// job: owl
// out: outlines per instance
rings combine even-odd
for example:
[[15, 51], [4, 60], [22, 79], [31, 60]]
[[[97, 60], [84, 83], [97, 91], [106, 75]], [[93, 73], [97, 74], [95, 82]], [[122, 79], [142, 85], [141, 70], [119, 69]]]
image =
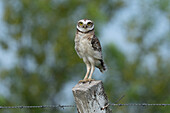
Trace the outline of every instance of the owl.
[[77, 27], [76, 25], [77, 30], [75, 38], [75, 49], [79, 57], [83, 60], [86, 65], [87, 71], [83, 80], [80, 80], [79, 83], [83, 82], [89, 82], [93, 80], [92, 77], [94, 71], [96, 66], [101, 72], [104, 72], [106, 69], [105, 63], [104, 63], [102, 55], [102, 49], [100, 43], [98, 39], [95, 35], [94, 24], [92, 20], [86, 19], [82, 19], [77, 22]]

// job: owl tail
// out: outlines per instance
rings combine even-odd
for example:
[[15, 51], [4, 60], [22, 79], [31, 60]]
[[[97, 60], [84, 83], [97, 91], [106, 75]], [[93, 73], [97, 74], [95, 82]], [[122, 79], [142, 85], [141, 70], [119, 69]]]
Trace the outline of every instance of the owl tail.
[[101, 72], [104, 73], [105, 70], [106, 72], [106, 66], [103, 60], [102, 59], [98, 60], [101, 62], [101, 65], [98, 67]]

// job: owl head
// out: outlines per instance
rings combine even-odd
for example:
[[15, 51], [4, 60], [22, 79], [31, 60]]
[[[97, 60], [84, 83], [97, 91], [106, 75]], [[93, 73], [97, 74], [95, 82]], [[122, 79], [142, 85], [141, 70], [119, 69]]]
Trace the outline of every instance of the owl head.
[[81, 32], [86, 33], [90, 31], [94, 30], [94, 26], [93, 21], [92, 21], [88, 19], [82, 19], [78, 21], [77, 26], [77, 30]]

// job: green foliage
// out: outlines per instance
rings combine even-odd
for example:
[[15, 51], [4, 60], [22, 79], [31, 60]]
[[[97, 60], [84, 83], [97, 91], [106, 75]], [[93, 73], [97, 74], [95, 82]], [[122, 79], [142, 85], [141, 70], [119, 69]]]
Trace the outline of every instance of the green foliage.
[[8, 47], [7, 43], [3, 42], [5, 41], [0, 40], [0, 47], [2, 47], [4, 49], [8, 49]]
[[[6, 50], [10, 49], [9, 42], [12, 41], [16, 43], [17, 53], [16, 52], [17, 58], [17, 63], [14, 67], [4, 70], [0, 70], [0, 79], [2, 79], [9, 91], [9, 97], [0, 96], [0, 105], [34, 105], [55, 104], [59, 104], [56, 98], [60, 98], [59, 95], [63, 89], [64, 85], [74, 79], [82, 78], [85, 72], [85, 69], [81, 59], [79, 59], [74, 49], [74, 37], [76, 30], [76, 21], [82, 18], [89, 18], [95, 21], [95, 25], [102, 25], [112, 19], [119, 10], [124, 8], [127, 4], [122, 0], [110, 0], [106, 1], [102, 0], [95, 1], [87, 0], [86, 1], [80, 0], [29, 0], [3, 0], [5, 7], [3, 17], [8, 29], [8, 35], [12, 38], [5, 41], [0, 39], [0, 46]], [[139, 2], [141, 4], [142, 13], [134, 16], [124, 24], [124, 28], [127, 40], [136, 46], [136, 54], [132, 55], [131, 62], [127, 55], [122, 52], [112, 43], [104, 46], [105, 59], [108, 69], [104, 83], [106, 92], [110, 101], [113, 102], [118, 99], [122, 95], [126, 95], [124, 99], [120, 102], [125, 103], [170, 103], [170, 95], [169, 97], [170, 85], [169, 81], [170, 79], [169, 73], [170, 63], [167, 57], [160, 55], [161, 46], [169, 47], [170, 41], [170, 36], [169, 31], [162, 36], [157, 36], [158, 40], [148, 44], [149, 33], [154, 33], [153, 30], [157, 23], [156, 19], [153, 13], [155, 9], [163, 13], [168, 20], [170, 20], [169, 11], [170, 2], [167, 0], [158, 0], [150, 2], [143, 1]], [[114, 107], [115, 112], [128, 113], [141, 113], [145, 112], [152, 113], [168, 112], [170, 109], [162, 107], [160, 108], [151, 107], [146, 109], [134, 108], [123, 107], [115, 109]], [[39, 110], [13, 110], [13, 113], [20, 113], [24, 112], [31, 113], [47, 113], [56, 112], [58, 113], [69, 112], [64, 110]], [[151, 63], [144, 60], [149, 56], [156, 61], [151, 66], [156, 70], [151, 70], [145, 63]], [[62, 97], [66, 96], [68, 94], [62, 94]], [[97, 34], [99, 34], [98, 29], [96, 29]], [[4, 113], [8, 112], [6, 110], [2, 111]], [[143, 4], [149, 4], [147, 5], [142, 5]]]
[[[105, 22], [111, 18], [112, 12], [122, 7], [123, 5], [123, 1], [108, 1], [106, 2], [102, 0], [98, 1], [94, 1], [68, 0], [64, 1], [50, 0], [37, 0], [33, 1], [23, 0], [4, 0], [3, 2], [5, 6], [4, 14], [3, 18], [8, 28], [8, 34], [13, 40], [17, 46], [17, 57], [18, 61], [16, 65], [12, 68], [5, 70], [1, 70], [1, 77], [8, 85], [10, 96], [4, 100], [1, 99], [0, 102], [4, 105], [32, 105], [55, 104], [60, 104], [55, 101], [57, 95], [62, 89], [65, 83], [67, 83], [69, 80], [84, 74], [81, 70], [84, 65], [77, 55], [74, 49], [74, 37], [76, 30], [75, 26], [77, 21], [82, 18], [91, 18], [92, 20], [96, 20]], [[8, 41], [5, 42], [1, 41], [1, 45], [4, 49], [8, 49]], [[113, 9], [113, 7], [106, 5], [111, 3], [114, 4], [114, 3], [119, 4], [119, 7]], [[43, 111], [37, 109], [36, 113]], [[23, 111], [16, 111], [12, 111], [18, 113]], [[27, 112], [33, 112], [28, 110]]]

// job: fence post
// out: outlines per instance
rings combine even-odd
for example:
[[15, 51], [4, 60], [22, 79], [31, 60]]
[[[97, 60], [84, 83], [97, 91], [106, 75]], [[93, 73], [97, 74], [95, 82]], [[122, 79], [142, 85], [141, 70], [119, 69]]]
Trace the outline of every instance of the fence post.
[[91, 83], [87, 82], [88, 83], [80, 83], [76, 85], [76, 86], [72, 88], [72, 90], [75, 100], [77, 107], [78, 113], [111, 113], [113, 112], [109, 109], [109, 105], [107, 97], [104, 91], [104, 89], [102, 81], [92, 81]]

